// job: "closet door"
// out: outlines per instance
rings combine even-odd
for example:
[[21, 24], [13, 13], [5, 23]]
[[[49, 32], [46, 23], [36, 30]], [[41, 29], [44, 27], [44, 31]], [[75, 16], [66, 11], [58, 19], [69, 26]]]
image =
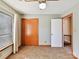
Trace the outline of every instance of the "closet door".
[[22, 40], [22, 45], [34, 46], [38, 46], [38, 18], [33, 18], [25, 19], [27, 18], [22, 18], [22, 38], [21, 42]]
[[51, 47], [62, 47], [62, 19], [52, 19], [51, 22]]

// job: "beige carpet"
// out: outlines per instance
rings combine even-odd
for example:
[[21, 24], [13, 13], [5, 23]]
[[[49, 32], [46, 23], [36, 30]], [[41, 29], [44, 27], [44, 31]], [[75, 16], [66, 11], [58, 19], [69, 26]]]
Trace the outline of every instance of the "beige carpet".
[[21, 47], [18, 53], [14, 55], [9, 56], [7, 59], [74, 59], [73, 56], [67, 53], [66, 52], [65, 48], [55, 48], [47, 47], [43, 47], [29, 46], [23, 46], [25, 47]]

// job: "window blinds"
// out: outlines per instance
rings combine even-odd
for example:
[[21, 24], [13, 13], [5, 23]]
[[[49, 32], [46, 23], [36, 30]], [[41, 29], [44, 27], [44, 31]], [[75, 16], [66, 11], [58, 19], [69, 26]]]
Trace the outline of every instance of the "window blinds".
[[9, 15], [1, 11], [0, 12], [0, 50], [3, 49], [12, 44], [12, 16]]

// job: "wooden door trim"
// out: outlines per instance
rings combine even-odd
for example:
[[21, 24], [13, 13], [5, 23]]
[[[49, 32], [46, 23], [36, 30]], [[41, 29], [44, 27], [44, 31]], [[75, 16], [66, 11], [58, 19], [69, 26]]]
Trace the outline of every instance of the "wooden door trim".
[[[72, 38], [71, 36], [72, 40], [72, 44], [71, 42], [72, 48], [72, 53], [73, 53], [73, 13], [71, 13], [63, 17], [62, 18], [62, 29], [63, 29], [63, 23], [64, 18], [69, 17], [71, 17], [72, 18], [71, 21], [71, 34]], [[63, 42], [63, 48], [64, 46], [64, 38], [63, 40], [62, 44]], [[64, 32], [63, 31], [63, 30], [62, 31], [62, 36]], [[73, 54], [72, 54], [72, 55], [73, 55]]]
[[71, 13], [61, 18], [63, 19], [67, 17], [69, 17], [73, 16], [73, 13]]

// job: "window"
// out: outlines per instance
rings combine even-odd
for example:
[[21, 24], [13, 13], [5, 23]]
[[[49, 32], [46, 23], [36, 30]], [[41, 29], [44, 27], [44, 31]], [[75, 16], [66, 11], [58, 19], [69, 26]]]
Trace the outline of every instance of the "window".
[[12, 44], [12, 16], [11, 16], [4, 12], [0, 11], [0, 49], [3, 49]]

